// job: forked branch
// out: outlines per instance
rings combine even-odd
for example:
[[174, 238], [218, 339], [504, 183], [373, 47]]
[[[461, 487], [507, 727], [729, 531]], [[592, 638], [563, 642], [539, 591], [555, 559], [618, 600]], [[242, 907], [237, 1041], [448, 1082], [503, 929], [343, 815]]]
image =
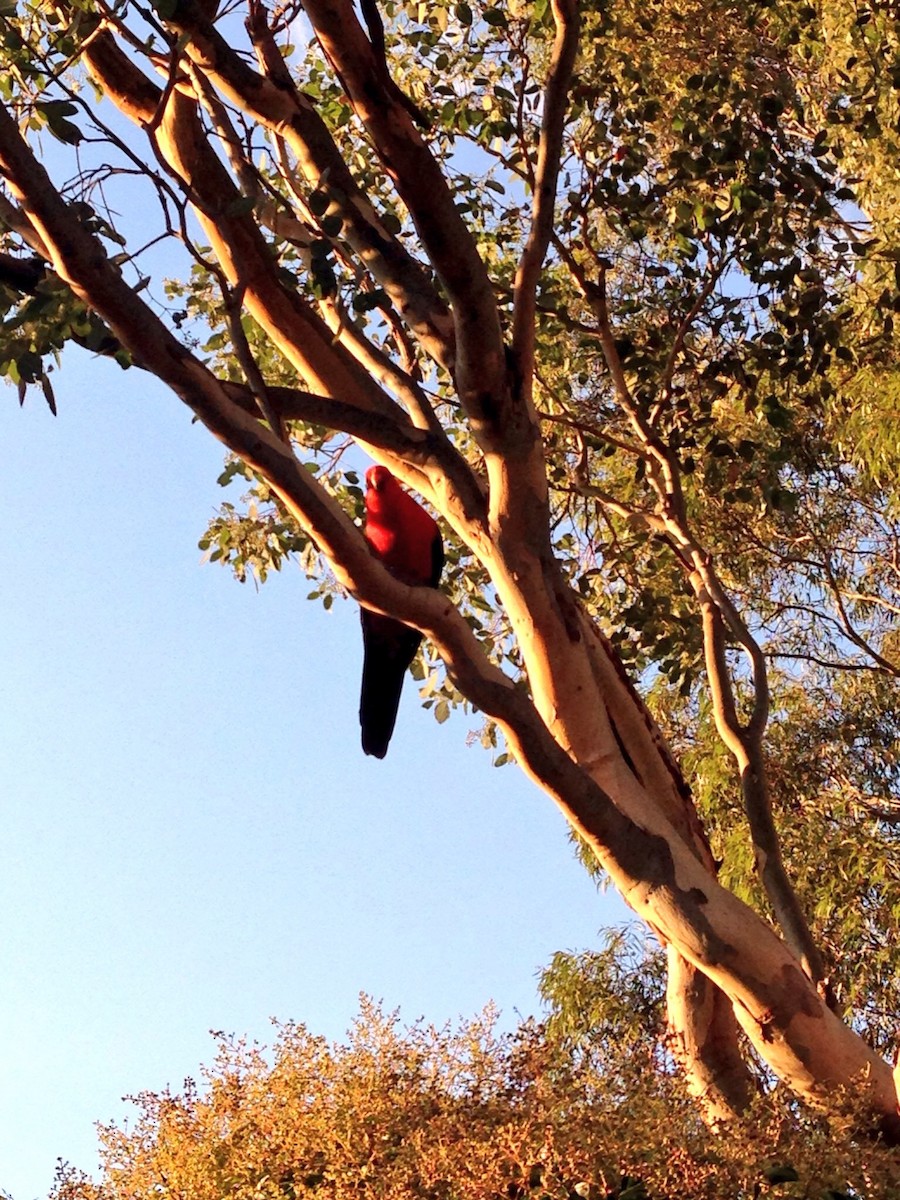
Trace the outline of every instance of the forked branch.
[[508, 392], [507, 368], [499, 316], [493, 285], [462, 217], [442, 170], [404, 107], [384, 81], [384, 69], [357, 16], [351, 0], [304, 0], [304, 7], [325, 54], [330, 61], [385, 168], [411, 216], [423, 246], [444, 287], [452, 309], [456, 334], [455, 380], [459, 397], [471, 419], [475, 436], [490, 438], [497, 412]]
[[[758, 872], [774, 913], [792, 949], [812, 981], [827, 991], [824, 963], [782, 859], [778, 834], [774, 819], [763, 750], [763, 739], [769, 712], [769, 683], [764, 653], [719, 578], [711, 555], [697, 540], [691, 528], [682, 487], [678, 461], [635, 401], [617, 350], [607, 301], [606, 267], [601, 265], [598, 282], [590, 281], [571, 253], [566, 262], [592, 309], [618, 404], [628, 419], [647, 466], [647, 479], [656, 496], [655, 512], [629, 510], [629, 517], [641, 520], [650, 531], [664, 538], [674, 550], [698, 602], [702, 623], [706, 669], [717, 732], [734, 757], [740, 773], [742, 795]], [[727, 655], [728, 636], [743, 650], [750, 664], [754, 695], [748, 720], [742, 721]], [[587, 481], [583, 465], [578, 482], [585, 494], [599, 494]], [[668, 389], [675, 370], [675, 360], [670, 355], [663, 384]], [[683, 345], [689, 327], [686, 318], [676, 332], [677, 343]], [[717, 274], [711, 273], [701, 297], [711, 292]], [[700, 311], [699, 296], [688, 314], [693, 320]]]

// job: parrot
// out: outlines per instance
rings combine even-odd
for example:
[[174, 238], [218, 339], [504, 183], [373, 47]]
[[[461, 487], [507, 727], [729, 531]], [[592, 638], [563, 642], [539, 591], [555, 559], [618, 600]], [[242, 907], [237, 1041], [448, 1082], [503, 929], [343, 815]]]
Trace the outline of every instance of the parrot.
[[[444, 564], [443, 540], [436, 521], [401, 486], [389, 469], [380, 464], [366, 470], [366, 514], [364, 535], [375, 553], [392, 575], [406, 584], [437, 587]], [[384, 759], [394, 729], [404, 677], [422, 640], [422, 633], [396, 619], [361, 608], [364, 655], [359, 714], [363, 750], [368, 755]]]

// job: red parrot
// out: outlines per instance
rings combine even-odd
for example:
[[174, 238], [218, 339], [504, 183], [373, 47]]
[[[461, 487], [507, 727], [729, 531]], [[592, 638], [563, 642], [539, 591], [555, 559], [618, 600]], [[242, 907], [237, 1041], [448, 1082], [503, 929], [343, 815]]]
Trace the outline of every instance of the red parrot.
[[[365, 538], [392, 575], [410, 585], [437, 586], [444, 564], [443, 544], [438, 524], [402, 487], [386, 467], [377, 465], [369, 468], [367, 474]], [[404, 678], [422, 639], [421, 633], [394, 618], [361, 608], [364, 660], [359, 713], [364, 753], [381, 758], [385, 756], [394, 728]]]

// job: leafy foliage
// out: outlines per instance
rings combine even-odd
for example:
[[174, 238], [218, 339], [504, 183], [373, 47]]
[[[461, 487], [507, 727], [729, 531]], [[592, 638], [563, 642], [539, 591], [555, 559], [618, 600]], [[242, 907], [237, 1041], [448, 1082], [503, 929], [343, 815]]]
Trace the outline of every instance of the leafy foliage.
[[[721, 1138], [703, 1128], [670, 1076], [648, 1069], [642, 1054], [628, 1047], [614, 1081], [588, 1059], [575, 1062], [541, 1026], [528, 1021], [510, 1034], [499, 1033], [492, 1012], [456, 1028], [402, 1027], [398, 1018], [364, 999], [358, 1020], [343, 1044], [330, 1044], [297, 1025], [281, 1025], [272, 1051], [220, 1034], [217, 1058], [199, 1086], [188, 1080], [182, 1092], [145, 1093], [135, 1098], [136, 1116], [130, 1127], [101, 1127], [102, 1170], [96, 1182], [73, 1168], [62, 1168], [52, 1200], [147, 1200], [161, 1193], [206, 1197], [333, 1198], [363, 1195], [408, 1200], [636, 1200], [650, 1196], [735, 1197], [781, 1196], [836, 1200], [844, 1196], [890, 1196], [900, 1184], [895, 1161], [880, 1146], [864, 1143], [836, 1148], [821, 1123], [793, 1117], [773, 1100], [760, 1104], [745, 1130]], [[608, 1005], [621, 1011], [626, 994], [610, 993]], [[610, 1025], [601, 1020], [596, 1038], [611, 1039]], [[600, 1058], [608, 1062], [616, 1048], [611, 1041]]]

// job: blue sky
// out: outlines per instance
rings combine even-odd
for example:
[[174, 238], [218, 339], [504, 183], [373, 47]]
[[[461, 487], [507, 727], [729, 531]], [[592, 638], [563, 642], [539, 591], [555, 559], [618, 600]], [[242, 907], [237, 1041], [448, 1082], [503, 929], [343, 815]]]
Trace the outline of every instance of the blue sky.
[[92, 1172], [96, 1166], [95, 1122], [126, 1117], [125, 1094], [179, 1084], [213, 1056], [210, 1028], [270, 1040], [270, 1018], [301, 1020], [317, 1033], [339, 1039], [367, 991], [408, 1020], [452, 1021], [496, 1001], [506, 1024], [537, 1008], [536, 972], [557, 949], [593, 946], [599, 928], [622, 918], [623, 906], [597, 892], [574, 858], [558, 811], [515, 768], [493, 769], [485, 751], [465, 744], [470, 721], [456, 716], [441, 727], [419, 707], [411, 679], [387, 760], [366, 759], [358, 747], [357, 708], [361, 649], [356, 606], [347, 601], [327, 613], [304, 598], [311, 587], [298, 569], [288, 569], [257, 592], [217, 566], [202, 565], [197, 541], [222, 493], [215, 483], [224, 452], [175, 399], [149, 378], [72, 350], [56, 383], [60, 417], [54, 419], [37, 391], [20, 411], [13, 390], [0, 389], [5, 566], [0, 583], [3, 670], [0, 674], [0, 789], [5, 807], [0, 896], [4, 918], [0, 947], [0, 1188], [19, 1200], [47, 1195], [58, 1156]]

